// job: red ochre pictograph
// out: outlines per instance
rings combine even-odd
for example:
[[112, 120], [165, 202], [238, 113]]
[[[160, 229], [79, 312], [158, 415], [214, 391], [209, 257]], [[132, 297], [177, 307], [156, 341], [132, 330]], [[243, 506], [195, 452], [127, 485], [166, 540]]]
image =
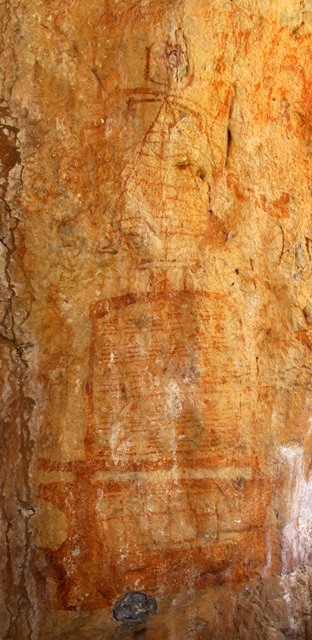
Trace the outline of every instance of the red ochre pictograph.
[[[97, 608], [109, 604], [126, 588], [175, 593], [183, 587], [196, 588], [241, 579], [255, 572], [265, 553], [264, 531], [257, 525], [264, 517], [270, 489], [260, 472], [252, 452], [253, 406], [253, 375], [246, 352], [240, 317], [225, 296], [210, 293], [182, 291], [156, 295], [128, 295], [99, 302], [91, 307], [92, 338], [86, 396], [88, 420], [84, 460], [64, 463], [41, 462], [41, 467], [47, 471], [72, 472], [71, 480], [41, 484], [40, 497], [52, 503], [63, 511], [68, 521], [68, 538], [59, 548], [45, 550], [56, 584], [56, 606], [64, 609]], [[259, 493], [267, 499], [257, 500]]]

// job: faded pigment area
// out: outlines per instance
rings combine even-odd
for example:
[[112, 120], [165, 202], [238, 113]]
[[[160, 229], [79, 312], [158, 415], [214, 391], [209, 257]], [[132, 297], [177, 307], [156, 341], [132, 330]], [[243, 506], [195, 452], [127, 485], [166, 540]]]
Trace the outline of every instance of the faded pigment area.
[[10, 0], [0, 7], [2, 45], [0, 122], [1, 206], [1, 413], [0, 634], [4, 640], [118, 639], [127, 640], [311, 640], [312, 432], [311, 164], [312, 144], [311, 0], [63, 0]]

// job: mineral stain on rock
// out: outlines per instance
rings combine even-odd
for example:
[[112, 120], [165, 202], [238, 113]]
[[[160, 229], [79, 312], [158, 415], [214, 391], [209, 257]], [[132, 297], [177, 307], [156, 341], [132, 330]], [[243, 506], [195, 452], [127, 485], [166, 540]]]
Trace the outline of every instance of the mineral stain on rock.
[[156, 613], [157, 609], [157, 604], [156, 599], [152, 596], [148, 596], [142, 592], [138, 591], [127, 590], [125, 594], [116, 602], [113, 608], [113, 617], [119, 622], [129, 623], [134, 622], [142, 622], [146, 621], [150, 613]]

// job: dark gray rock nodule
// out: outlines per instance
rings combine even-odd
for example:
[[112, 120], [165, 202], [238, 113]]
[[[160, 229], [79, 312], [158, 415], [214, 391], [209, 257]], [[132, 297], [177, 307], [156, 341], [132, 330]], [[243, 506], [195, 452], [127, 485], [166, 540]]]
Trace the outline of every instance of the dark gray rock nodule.
[[116, 602], [113, 608], [113, 614], [115, 619], [120, 622], [140, 622], [145, 621], [150, 613], [156, 613], [157, 609], [157, 603], [155, 598], [138, 591], [127, 590], [125, 594]]

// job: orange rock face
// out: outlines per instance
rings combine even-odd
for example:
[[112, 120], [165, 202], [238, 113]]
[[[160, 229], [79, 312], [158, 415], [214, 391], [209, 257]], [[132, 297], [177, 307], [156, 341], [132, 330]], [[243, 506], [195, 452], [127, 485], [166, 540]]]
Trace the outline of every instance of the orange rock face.
[[308, 1], [248, 2], [135, 0], [47, 3], [12, 0], [2, 11], [4, 41], [0, 140], [2, 169], [1, 314], [3, 449], [0, 630], [5, 640], [83, 638], [166, 640], [275, 640], [312, 638], [310, 595], [312, 514], [311, 449], [312, 410], [311, 393], [312, 304], [311, 299], [311, 8]]

